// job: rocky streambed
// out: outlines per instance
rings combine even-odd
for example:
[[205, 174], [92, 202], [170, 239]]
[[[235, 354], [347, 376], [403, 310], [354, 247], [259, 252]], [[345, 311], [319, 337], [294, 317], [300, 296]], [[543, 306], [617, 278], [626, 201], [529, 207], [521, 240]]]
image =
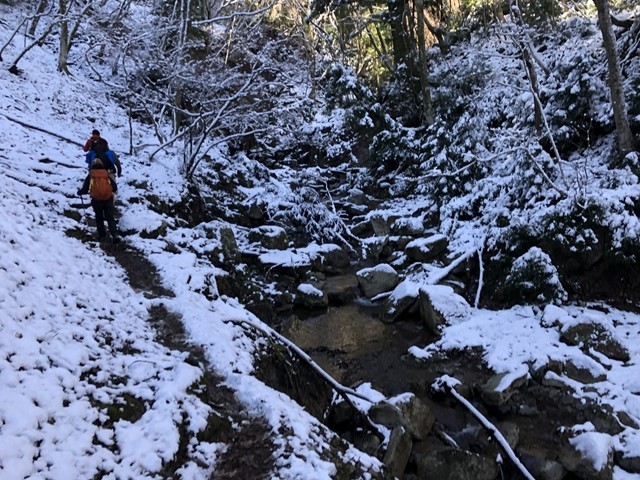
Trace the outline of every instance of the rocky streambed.
[[[363, 450], [384, 460], [391, 476], [408, 479], [463, 479], [533, 478], [546, 480], [577, 479], [611, 479], [615, 467], [640, 474], [640, 458], [630, 458], [613, 450], [604, 465], [594, 465], [591, 459], [570, 442], [570, 426], [591, 422], [599, 433], [618, 435], [627, 425], [637, 429], [633, 419], [602, 405], [577, 399], [566, 383], [549, 380], [548, 371], [587, 384], [595, 381], [581, 365], [553, 362], [519, 376], [496, 375], [487, 368], [478, 349], [444, 351], [423, 361], [407, 352], [413, 345], [422, 348], [437, 339], [441, 328], [459, 313], [472, 314], [465, 300], [455, 293], [460, 283], [450, 267], [443, 285], [402, 288], [416, 269], [448, 269], [446, 238], [431, 233], [415, 241], [403, 241], [411, 266], [399, 273], [385, 261], [382, 248], [377, 256], [367, 258], [366, 264], [354, 264], [338, 245], [325, 245], [317, 249], [279, 250], [273, 238], [280, 238], [282, 247], [288, 244], [285, 232], [273, 226], [251, 230], [252, 246], [259, 251], [243, 252], [241, 247], [234, 255], [251, 265], [244, 278], [258, 278], [254, 273], [267, 274], [279, 293], [254, 304], [254, 311], [304, 351], [340, 384], [353, 388], [366, 383], [386, 397], [367, 411], [367, 418], [331, 393], [331, 387], [293, 354], [280, 349], [265, 351], [260, 371], [263, 381], [293, 397], [324, 423]], [[623, 348], [610, 342], [605, 334], [594, 336], [593, 325], [564, 334], [563, 341], [601, 352], [604, 357], [622, 359], [626, 353]], [[521, 461], [521, 467], [511, 461], [495, 435], [449, 392], [435, 389], [434, 382], [445, 375], [458, 380], [456, 391], [495, 426]], [[286, 252], [287, 263], [272, 251]], [[381, 443], [383, 431], [391, 441]], [[442, 297], [449, 303], [443, 309]], [[275, 317], [266, 313], [280, 311]], [[461, 262], [458, 273], [466, 267]]]

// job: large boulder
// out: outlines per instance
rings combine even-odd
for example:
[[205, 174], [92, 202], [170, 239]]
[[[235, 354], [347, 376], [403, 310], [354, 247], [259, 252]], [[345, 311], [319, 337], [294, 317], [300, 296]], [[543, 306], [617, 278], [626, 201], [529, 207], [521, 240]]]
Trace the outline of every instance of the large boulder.
[[379, 215], [373, 215], [369, 220], [375, 236], [389, 236], [391, 231], [387, 219], [386, 219]]
[[498, 406], [503, 405], [516, 393], [527, 381], [529, 377], [528, 371], [523, 373], [504, 373], [493, 376], [481, 387], [481, 395], [484, 402], [490, 405]]
[[340, 273], [350, 266], [350, 259], [347, 253], [340, 246], [333, 244], [324, 244], [326, 245], [319, 246], [313, 256], [312, 265], [315, 270], [325, 273]]
[[225, 264], [230, 264], [235, 263], [239, 256], [239, 250], [234, 233], [232, 229], [228, 227], [222, 227], [219, 231], [218, 235], [220, 241]]
[[374, 267], [360, 270], [356, 273], [358, 283], [365, 296], [371, 298], [381, 293], [389, 291], [393, 289], [398, 285], [400, 278], [398, 274], [394, 268], [387, 264], [381, 264]]
[[384, 457], [383, 462], [387, 467], [388, 471], [393, 478], [403, 478], [405, 470], [411, 454], [412, 442], [410, 434], [403, 426], [400, 425], [393, 428], [390, 438], [387, 450]]
[[405, 280], [396, 286], [396, 287], [385, 301], [381, 310], [381, 320], [387, 323], [391, 323], [395, 321], [405, 312], [416, 303], [416, 301], [419, 295], [419, 285], [411, 281]]
[[330, 304], [335, 305], [343, 305], [348, 304], [358, 297], [359, 293], [358, 286], [358, 281], [355, 275], [351, 274], [329, 276], [325, 281], [322, 290], [327, 294]]
[[453, 324], [468, 320], [471, 315], [471, 308], [464, 298], [454, 292], [451, 287], [439, 285], [420, 286], [418, 302], [421, 318], [427, 329], [436, 335], [440, 335], [440, 328], [445, 324]]
[[407, 236], [416, 237], [425, 235], [425, 229], [424, 222], [422, 217], [403, 217], [396, 220], [393, 224], [391, 228], [393, 234], [403, 236]]
[[625, 362], [629, 360], [630, 356], [628, 351], [604, 326], [599, 323], [593, 322], [583, 322], [568, 326], [561, 332], [561, 340], [569, 345], [580, 346], [586, 351], [592, 349], [611, 359]]
[[448, 245], [448, 241], [447, 237], [441, 234], [437, 234], [424, 238], [419, 238], [408, 243], [405, 249], [405, 252], [409, 258], [415, 262], [428, 262], [436, 258], [446, 251]]
[[268, 226], [263, 226], [252, 229], [249, 231], [248, 238], [250, 242], [254, 242], [260, 243], [261, 246], [267, 249], [274, 250], [286, 250], [288, 247], [288, 237], [285, 230], [283, 228], [276, 226], [270, 225]]
[[575, 474], [580, 478], [586, 480], [611, 480], [613, 473], [613, 450], [611, 447], [611, 437], [606, 434], [593, 431], [586, 431], [578, 434], [564, 441], [558, 453], [559, 460], [568, 471]]

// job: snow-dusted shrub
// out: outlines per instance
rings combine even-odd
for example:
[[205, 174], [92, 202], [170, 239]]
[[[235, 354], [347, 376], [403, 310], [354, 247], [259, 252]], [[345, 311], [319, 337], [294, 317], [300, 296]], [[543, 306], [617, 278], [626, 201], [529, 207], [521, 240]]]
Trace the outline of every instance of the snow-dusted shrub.
[[[640, 135], [640, 59], [636, 54], [626, 60], [625, 65], [626, 84], [625, 93], [625, 97], [630, 125], [636, 135]], [[635, 43], [627, 48], [631, 49], [636, 48], [637, 43]], [[638, 38], [634, 38], [635, 42], [637, 42]]]
[[491, 77], [490, 67], [484, 58], [478, 55], [471, 53], [461, 59], [457, 57], [457, 62], [451, 62], [444, 59], [442, 65], [432, 74], [430, 81], [433, 85], [432, 94], [435, 113], [439, 121], [454, 122], [463, 114], [471, 109], [475, 110], [474, 101], [477, 94], [483, 91]]
[[389, 83], [383, 93], [385, 100], [384, 106], [388, 115], [407, 127], [419, 127], [421, 123], [422, 112], [421, 90], [418, 79], [411, 73], [405, 64], [401, 64], [397, 68], [393, 78]]
[[560, 280], [557, 269], [552, 262], [550, 257], [538, 247], [532, 247], [523, 255], [515, 259], [507, 276], [502, 284], [501, 295], [506, 303], [510, 304], [561, 303], [567, 299], [567, 294]]
[[405, 171], [418, 163], [420, 156], [420, 142], [414, 136], [414, 130], [405, 128], [398, 123], [388, 119], [389, 123], [387, 128], [383, 130], [374, 137], [369, 149], [370, 159], [372, 163], [375, 175], [379, 176], [394, 172]]
[[570, 209], [562, 210], [558, 209], [541, 218], [541, 230], [542, 240], [553, 257], [562, 262], [562, 270], [569, 272], [581, 271], [590, 268], [603, 257], [611, 236], [605, 222], [605, 212], [598, 204], [592, 204], [585, 208], [578, 204], [573, 204]]
[[314, 241], [318, 243], [338, 243], [345, 246], [351, 245], [354, 240], [340, 215], [335, 211], [331, 207], [316, 190], [306, 185], [294, 185], [288, 194], [282, 191], [274, 192], [274, 197], [268, 195], [262, 199], [268, 201], [265, 205], [272, 220], [286, 227], [291, 236], [304, 244]]
[[607, 88], [602, 78], [598, 77], [594, 67], [594, 59], [589, 56], [575, 56], [556, 66], [558, 83], [547, 88], [548, 99], [545, 110], [550, 125], [554, 130], [554, 140], [561, 154], [573, 151], [578, 148], [586, 147], [595, 138], [611, 130], [611, 118], [608, 107], [604, 108], [609, 103], [606, 96]]

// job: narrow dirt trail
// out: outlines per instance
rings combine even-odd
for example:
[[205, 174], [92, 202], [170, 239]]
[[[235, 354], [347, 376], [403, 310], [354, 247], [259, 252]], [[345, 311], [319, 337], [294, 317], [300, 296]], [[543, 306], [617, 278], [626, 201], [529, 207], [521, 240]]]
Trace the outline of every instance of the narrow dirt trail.
[[218, 431], [208, 432], [212, 437], [227, 444], [227, 450], [216, 460], [216, 469], [211, 478], [216, 480], [237, 479], [258, 480], [269, 479], [275, 466], [273, 435], [269, 426], [264, 420], [247, 415], [231, 390], [223, 385], [223, 379], [207, 367], [206, 355], [202, 349], [189, 342], [180, 316], [168, 309], [162, 302], [162, 298], [173, 297], [174, 293], [164, 287], [154, 266], [142, 253], [125, 244], [114, 246], [106, 243], [102, 249], [115, 260], [126, 272], [131, 286], [134, 290], [143, 292], [147, 298], [159, 300], [149, 311], [149, 322], [157, 332], [156, 338], [158, 342], [171, 349], [189, 353], [189, 362], [200, 366], [203, 371], [201, 400], [210, 405], [224, 425], [234, 425], [233, 430], [222, 428]]

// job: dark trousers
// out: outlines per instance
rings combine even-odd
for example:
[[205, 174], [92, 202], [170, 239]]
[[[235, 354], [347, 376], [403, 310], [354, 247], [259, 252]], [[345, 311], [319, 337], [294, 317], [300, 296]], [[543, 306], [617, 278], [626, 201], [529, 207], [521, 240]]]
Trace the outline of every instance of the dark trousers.
[[95, 213], [97, 230], [100, 238], [104, 238], [106, 234], [104, 222], [106, 220], [112, 239], [117, 238], [117, 228], [114, 216], [114, 198], [109, 199], [111, 200], [101, 201], [92, 200], [91, 204]]

